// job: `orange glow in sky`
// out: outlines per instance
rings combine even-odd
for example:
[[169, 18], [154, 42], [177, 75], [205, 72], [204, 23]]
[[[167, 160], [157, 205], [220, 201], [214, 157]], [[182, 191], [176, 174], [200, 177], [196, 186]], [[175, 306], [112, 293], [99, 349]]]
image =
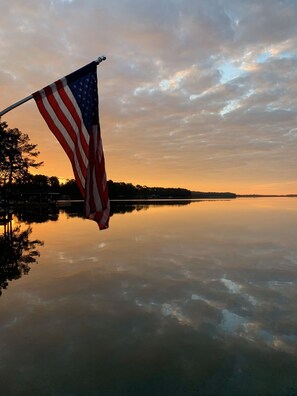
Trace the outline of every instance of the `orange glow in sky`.
[[[29, 3], [20, 1], [6, 2], [1, 6], [0, 55], [0, 110], [4, 108], [104, 54], [108, 59], [98, 66], [100, 120], [108, 179], [150, 186], [181, 187], [199, 191], [229, 191], [239, 193], [297, 193], [296, 159], [297, 145], [296, 63], [297, 59], [296, 29], [297, 3], [271, 0], [268, 8], [266, 2], [253, 0], [248, 2], [223, 0], [219, 2], [193, 1], [155, 1], [133, 0], [121, 3], [109, 0], [80, 2], [61, 0], [50, 2], [33, 0]], [[29, 101], [1, 118], [12, 128], [16, 127], [29, 135], [32, 142], [37, 144], [41, 154], [39, 159], [46, 164], [36, 172], [65, 180], [73, 177], [71, 166], [64, 152], [46, 125], [33, 101]]]

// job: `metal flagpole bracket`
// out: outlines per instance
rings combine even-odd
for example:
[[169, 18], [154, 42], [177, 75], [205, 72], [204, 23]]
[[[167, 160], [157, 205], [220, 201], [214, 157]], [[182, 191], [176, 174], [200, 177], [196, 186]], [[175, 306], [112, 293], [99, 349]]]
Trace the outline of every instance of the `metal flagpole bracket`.
[[106, 60], [106, 57], [103, 55], [99, 57], [95, 60], [95, 62], [98, 66], [101, 62]]

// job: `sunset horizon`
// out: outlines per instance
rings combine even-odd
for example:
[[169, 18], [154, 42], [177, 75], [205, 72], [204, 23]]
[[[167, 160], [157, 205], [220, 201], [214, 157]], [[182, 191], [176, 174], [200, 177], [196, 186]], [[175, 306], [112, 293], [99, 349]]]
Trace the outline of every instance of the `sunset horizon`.
[[[97, 67], [99, 86], [99, 110], [107, 179], [142, 185], [185, 188], [195, 191], [230, 191], [239, 194], [297, 194], [296, 159], [297, 139], [296, 78], [297, 48], [295, 30], [296, 5], [291, 2], [246, 2], [239, 1], [174, 3], [170, 8], [166, 2], [130, 2], [120, 5], [115, 2], [83, 3], [61, 0], [46, 8], [46, 2], [24, 4], [18, 1], [3, 5], [1, 37], [2, 41], [0, 83], [1, 91], [0, 110], [72, 72], [104, 54], [108, 59]], [[12, 128], [16, 128], [29, 135], [32, 143], [37, 144], [44, 166], [35, 172], [65, 180], [73, 178], [71, 166], [66, 155], [40, 115], [34, 101], [31, 100], [1, 117]]]

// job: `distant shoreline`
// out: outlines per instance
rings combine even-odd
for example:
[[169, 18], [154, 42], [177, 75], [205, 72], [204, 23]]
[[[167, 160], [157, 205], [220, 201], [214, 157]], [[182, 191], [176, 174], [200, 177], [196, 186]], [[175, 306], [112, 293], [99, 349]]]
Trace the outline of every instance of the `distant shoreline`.
[[297, 198], [297, 194], [236, 194], [236, 198]]

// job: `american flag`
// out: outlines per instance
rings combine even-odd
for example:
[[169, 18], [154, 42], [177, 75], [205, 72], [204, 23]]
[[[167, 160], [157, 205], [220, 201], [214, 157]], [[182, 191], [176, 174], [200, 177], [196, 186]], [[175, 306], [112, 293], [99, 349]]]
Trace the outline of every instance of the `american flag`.
[[76, 182], [84, 199], [85, 205], [85, 217], [96, 221], [101, 229], [108, 228], [110, 206], [109, 201], [104, 157], [99, 123], [98, 102], [97, 64], [95, 61], [36, 92], [33, 95], [39, 110], [47, 124], [58, 140], [68, 156], [71, 162]]

